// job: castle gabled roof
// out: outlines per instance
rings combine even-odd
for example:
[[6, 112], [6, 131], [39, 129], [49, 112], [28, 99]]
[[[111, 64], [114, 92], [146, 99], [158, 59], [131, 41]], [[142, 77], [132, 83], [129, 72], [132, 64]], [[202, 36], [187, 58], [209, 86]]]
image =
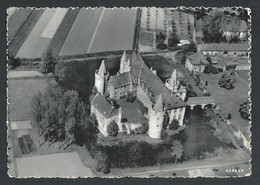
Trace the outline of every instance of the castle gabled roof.
[[123, 86], [130, 85], [132, 83], [131, 76], [130, 72], [126, 72], [124, 73], [119, 75], [115, 75], [111, 77], [111, 82], [114, 88], [122, 87]]
[[131, 71], [130, 71], [132, 78], [138, 78], [139, 83], [145, 83], [148, 88], [149, 88], [150, 92], [155, 95], [149, 96], [149, 97], [151, 101], [155, 104], [157, 100], [157, 98], [160, 94], [162, 96], [162, 100], [166, 109], [171, 109], [185, 106], [186, 105], [183, 101], [167, 88], [163, 82], [159, 79], [159, 77], [154, 74], [151, 70], [145, 63], [142, 58], [140, 54], [138, 53], [133, 52], [132, 62], [131, 67]]
[[156, 102], [153, 108], [154, 108], [155, 111], [159, 112], [163, 112], [164, 108], [163, 110], [163, 105], [162, 96], [160, 93], [159, 97]]
[[107, 70], [106, 72], [106, 68], [104, 60], [103, 59], [99, 69], [98, 74], [101, 75], [102, 75], [106, 74]]
[[104, 97], [98, 93], [97, 93], [93, 99], [91, 103], [103, 116], [107, 119], [114, 116], [118, 114], [118, 109], [117, 109], [106, 100], [105, 97]]

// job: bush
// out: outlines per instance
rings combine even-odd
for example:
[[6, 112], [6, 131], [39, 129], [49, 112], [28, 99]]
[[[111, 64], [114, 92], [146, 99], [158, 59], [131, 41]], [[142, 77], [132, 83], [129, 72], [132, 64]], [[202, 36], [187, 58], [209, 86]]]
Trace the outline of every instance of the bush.
[[111, 122], [111, 123], [107, 125], [107, 132], [109, 136], [114, 136], [112, 137], [117, 136], [119, 128], [118, 127], [117, 123], [114, 121]]
[[10, 55], [8, 59], [8, 62], [11, 68], [12, 69], [17, 67], [21, 65], [21, 59], [20, 58], [16, 58], [11, 55]]
[[175, 119], [169, 124], [169, 129], [174, 130], [176, 130], [179, 126], [179, 121]]
[[161, 139], [166, 139], [168, 135], [165, 129], [162, 129], [161, 132]]
[[243, 102], [240, 104], [240, 106], [239, 111], [242, 117], [243, 118], [247, 120], [250, 120], [250, 101], [248, 100]]
[[205, 68], [204, 73], [209, 74], [213, 73], [211, 74], [217, 74], [219, 71], [217, 68], [211, 65], [209, 65], [205, 66]]
[[96, 169], [98, 172], [101, 172], [106, 174], [110, 172], [110, 168], [109, 163], [108, 156], [106, 152], [100, 148], [96, 149], [96, 150], [94, 155], [96, 160], [97, 160], [97, 164]]
[[227, 73], [227, 72], [223, 74], [219, 81], [219, 83], [220, 87], [221, 87], [225, 88], [229, 90], [229, 89], [233, 89], [235, 87], [234, 84], [235, 82], [236, 84], [236, 81], [233, 77], [232, 73]]
[[186, 97], [196, 97], [197, 95], [197, 94], [193, 89], [192, 85], [188, 84], [186, 87], [187, 94]]
[[136, 95], [135, 97], [132, 93], [128, 93], [127, 96], [127, 100], [125, 101], [129, 102], [128, 101], [132, 103], [136, 100]]
[[122, 118], [121, 121], [123, 123], [127, 122], [129, 120], [126, 118]]
[[227, 113], [226, 115], [226, 119], [230, 120], [232, 118], [231, 113]]

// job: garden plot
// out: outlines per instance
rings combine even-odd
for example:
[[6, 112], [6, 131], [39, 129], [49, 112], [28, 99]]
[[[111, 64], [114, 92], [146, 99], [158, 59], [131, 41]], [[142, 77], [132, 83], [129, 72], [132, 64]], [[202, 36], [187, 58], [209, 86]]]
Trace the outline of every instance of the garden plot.
[[92, 171], [88, 168], [85, 167], [80, 159], [78, 154], [75, 152], [71, 152], [73, 153], [66, 153], [52, 154], [36, 156], [31, 157], [17, 158], [16, 161], [17, 165], [18, 177], [92, 177], [93, 175]]
[[41, 57], [44, 52], [48, 47], [51, 41], [53, 36], [66, 13], [67, 10], [58, 8], [59, 9], [46, 9], [36, 24], [27, 38], [18, 52], [16, 56], [16, 57], [25, 58], [41, 58]]

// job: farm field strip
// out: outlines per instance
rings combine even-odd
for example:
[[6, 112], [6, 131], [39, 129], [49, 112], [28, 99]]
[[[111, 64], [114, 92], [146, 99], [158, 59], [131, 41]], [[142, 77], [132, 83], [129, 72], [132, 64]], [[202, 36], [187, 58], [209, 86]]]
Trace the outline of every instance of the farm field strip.
[[102, 10], [103, 9], [95, 9], [97, 10], [91, 9], [81, 9], [76, 19], [73, 24], [69, 34], [64, 43], [59, 55], [69, 55], [84, 54], [86, 51], [92, 38], [94, 32], [101, 14]]
[[19, 50], [30, 33], [41, 16], [44, 11], [43, 9], [38, 9], [40, 10], [34, 9], [29, 16], [25, 22], [17, 33], [14, 39], [9, 42], [8, 45], [8, 52], [12, 54], [14, 56], [16, 56]]
[[128, 50], [132, 49], [134, 39], [137, 10], [131, 9], [116, 9], [112, 10], [108, 9], [100, 9], [96, 10], [90, 9], [81, 9], [74, 23], [66, 40], [65, 41], [59, 54], [60, 56], [81, 54], [101, 52], [109, 51]]
[[91, 47], [88, 51], [91, 53], [107, 51], [128, 50], [132, 49], [133, 42], [134, 40], [135, 26], [136, 20], [137, 10], [131, 9], [105, 9], [104, 14], [104, 15], [99, 26], [96, 34], [95, 34], [93, 43]]
[[[32, 11], [33, 10], [29, 8], [23, 9], [17, 9], [15, 8], [11, 11], [14, 12], [10, 14], [8, 13], [9, 18], [7, 19], [8, 21], [8, 41], [10, 42], [15, 36], [27, 19], [30, 15]], [[9, 12], [9, 9], [8, 10]]]
[[80, 10], [79, 8], [75, 9], [68, 9], [68, 10], [61, 23], [53, 37], [52, 41], [51, 42], [47, 51], [50, 50], [52, 51], [53, 56], [58, 56], [65, 41], [68, 36], [68, 35], [73, 24]]
[[16, 56], [16, 57], [25, 58], [40, 58], [44, 51], [48, 46], [51, 40], [52, 39], [48, 38], [41, 37], [41, 35], [43, 31], [44, 30], [56, 11], [56, 9], [45, 9], [43, 13], [38, 21], [27, 38], [18, 52]]
[[68, 9], [64, 8], [57, 8], [55, 13], [54, 14], [46, 27], [43, 32], [42, 31], [41, 37], [52, 38], [53, 38], [53, 37], [61, 23]]

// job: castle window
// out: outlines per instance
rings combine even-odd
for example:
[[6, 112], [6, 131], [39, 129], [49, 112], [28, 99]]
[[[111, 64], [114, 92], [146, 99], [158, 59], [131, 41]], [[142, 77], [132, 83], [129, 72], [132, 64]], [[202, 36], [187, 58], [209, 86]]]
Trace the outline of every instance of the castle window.
[[178, 116], [178, 120], [180, 120], [181, 119], [181, 115], [183, 114], [179, 114]]

